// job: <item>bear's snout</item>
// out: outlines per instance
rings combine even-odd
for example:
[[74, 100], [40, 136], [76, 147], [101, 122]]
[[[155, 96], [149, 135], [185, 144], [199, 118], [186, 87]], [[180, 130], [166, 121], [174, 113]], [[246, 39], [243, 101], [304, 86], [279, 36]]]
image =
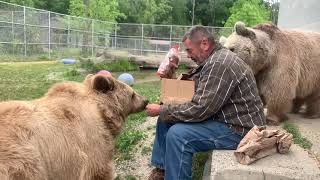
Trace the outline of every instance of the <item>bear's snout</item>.
[[144, 108], [149, 104], [149, 100], [144, 100]]

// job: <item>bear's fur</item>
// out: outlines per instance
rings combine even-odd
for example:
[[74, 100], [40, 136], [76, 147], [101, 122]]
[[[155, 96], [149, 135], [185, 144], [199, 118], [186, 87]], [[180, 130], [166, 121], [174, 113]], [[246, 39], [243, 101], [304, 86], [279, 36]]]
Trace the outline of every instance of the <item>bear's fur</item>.
[[44, 97], [33, 101], [9, 101], [0, 103], [0, 180], [7, 180], [12, 179], [35, 180], [87, 180], [100, 179], [109, 180], [113, 179], [112, 162], [114, 145], [113, 142], [114, 137], [119, 134], [128, 114], [143, 111], [147, 103], [141, 96], [134, 92], [132, 88], [112, 78], [101, 75], [88, 75], [83, 83], [70, 82], [57, 84], [50, 88]]
[[291, 110], [298, 112], [302, 104], [306, 104], [306, 116], [310, 118], [316, 118], [320, 117], [320, 33], [289, 30], [281, 30], [277, 27], [271, 24], [262, 24], [258, 25], [254, 28], [249, 28], [239, 21], [235, 26], [235, 32], [228, 37], [225, 41], [224, 46], [235, 52], [241, 58], [253, 69], [261, 96], [267, 107], [267, 121], [272, 124], [277, 124], [286, 118], [285, 113]]

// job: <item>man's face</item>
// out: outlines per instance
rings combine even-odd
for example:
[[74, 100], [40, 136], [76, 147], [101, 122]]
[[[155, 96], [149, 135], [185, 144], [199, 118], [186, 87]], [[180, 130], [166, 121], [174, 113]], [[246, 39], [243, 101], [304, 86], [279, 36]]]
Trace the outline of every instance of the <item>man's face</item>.
[[193, 42], [189, 39], [187, 38], [183, 43], [186, 51], [187, 53], [187, 57], [194, 61], [195, 63], [199, 65], [200, 64], [207, 58], [206, 55], [206, 53], [204, 51], [202, 42], [198, 42], [198, 43]]

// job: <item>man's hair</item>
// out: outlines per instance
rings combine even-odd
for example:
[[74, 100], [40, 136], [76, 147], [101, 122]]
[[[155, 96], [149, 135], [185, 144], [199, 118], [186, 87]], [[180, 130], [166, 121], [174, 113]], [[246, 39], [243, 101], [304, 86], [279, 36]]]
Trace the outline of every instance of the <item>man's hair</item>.
[[211, 44], [215, 44], [214, 36], [203, 26], [195, 26], [191, 28], [185, 33], [185, 34], [182, 39], [182, 43], [183, 42], [187, 39], [189, 39], [194, 43], [200, 43], [203, 38], [207, 38], [209, 43]]

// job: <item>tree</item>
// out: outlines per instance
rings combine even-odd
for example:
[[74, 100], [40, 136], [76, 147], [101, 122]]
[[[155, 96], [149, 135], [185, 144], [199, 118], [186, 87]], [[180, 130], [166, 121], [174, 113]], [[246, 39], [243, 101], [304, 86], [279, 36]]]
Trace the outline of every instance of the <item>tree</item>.
[[102, 20], [107, 21], [113, 21], [113, 22], [119, 17], [124, 15], [119, 11], [119, 6], [117, 0], [70, 0], [69, 13], [71, 15], [77, 16]]
[[240, 21], [244, 22], [247, 26], [253, 26], [260, 23], [267, 22], [269, 19], [270, 15], [262, 0], [239, 0], [234, 3], [234, 4], [230, 10], [231, 14], [224, 26], [229, 27], [234, 26], [234, 24], [238, 21]]
[[25, 6], [34, 7], [35, 7], [35, 5], [40, 3], [42, 1], [40, 0], [3, 0], [3, 1], [11, 3]]
[[[230, 11], [229, 10], [232, 6], [235, 1], [236, 0], [199, 0], [195, 1], [195, 23], [193, 24], [201, 24], [207, 26], [215, 26], [219, 27], [224, 25], [227, 19], [230, 15]], [[191, 18], [192, 18], [191, 14], [192, 10], [192, 2], [193, 1], [189, 0], [187, 4], [188, 10], [190, 15], [188, 16], [187, 16], [191, 23]]]
[[118, 22], [138, 23], [153, 24], [167, 24], [171, 22], [170, 14], [172, 10], [172, 8], [169, 3], [169, 0], [134, 0], [136, 1], [129, 0], [120, 0], [119, 3], [120, 11], [126, 15], [119, 18], [118, 17]]
[[43, 9], [50, 11], [64, 14], [68, 14], [69, 12], [69, 6], [70, 0], [42, 0], [42, 4], [38, 4], [37, 3], [36, 8]]
[[[71, 15], [78, 16], [86, 18], [90, 18], [95, 19], [112, 22], [116, 21], [117, 18], [124, 15], [120, 13], [117, 0], [70, 0], [70, 3], [69, 12]], [[91, 29], [92, 25], [92, 21], [87, 20], [86, 22], [82, 20], [82, 24], [81, 25], [83, 30], [87, 32], [84, 32], [82, 42], [83, 40], [82, 53], [84, 55], [88, 55], [89, 33], [86, 33], [92, 30]], [[80, 23], [78, 22], [73, 22], [76, 23]]]
[[189, 10], [187, 6], [187, 1], [185, 0], [171, 0], [169, 3], [172, 8], [171, 15], [171, 23], [169, 24], [184, 25], [190, 25], [190, 21], [191, 22], [188, 17], [189, 16]]
[[278, 22], [278, 17], [280, 5], [280, 0], [265, 0], [264, 3], [267, 8], [270, 12], [270, 19], [276, 26]]

